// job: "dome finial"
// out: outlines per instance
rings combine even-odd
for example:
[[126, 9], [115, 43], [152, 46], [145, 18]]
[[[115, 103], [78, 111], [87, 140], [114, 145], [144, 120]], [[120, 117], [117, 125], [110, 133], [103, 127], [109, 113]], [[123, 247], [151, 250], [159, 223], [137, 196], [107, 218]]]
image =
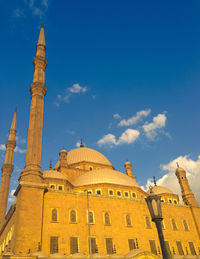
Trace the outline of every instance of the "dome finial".
[[153, 176], [154, 186], [157, 186], [156, 180], [155, 176]]
[[50, 164], [49, 169], [52, 170], [52, 160], [50, 160]]
[[179, 166], [178, 162], [176, 162], [177, 166], [178, 169], [179, 167]]
[[81, 140], [80, 147], [84, 147], [83, 141], [82, 137]]

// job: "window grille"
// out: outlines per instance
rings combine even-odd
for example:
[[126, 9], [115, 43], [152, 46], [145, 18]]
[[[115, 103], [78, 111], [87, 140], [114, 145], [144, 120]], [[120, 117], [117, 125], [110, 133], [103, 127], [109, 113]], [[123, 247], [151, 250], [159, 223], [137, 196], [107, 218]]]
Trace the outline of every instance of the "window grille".
[[78, 253], [78, 238], [76, 237], [70, 237], [70, 253], [73, 254]]
[[113, 245], [112, 238], [106, 238], [106, 246], [107, 254], [113, 254]]

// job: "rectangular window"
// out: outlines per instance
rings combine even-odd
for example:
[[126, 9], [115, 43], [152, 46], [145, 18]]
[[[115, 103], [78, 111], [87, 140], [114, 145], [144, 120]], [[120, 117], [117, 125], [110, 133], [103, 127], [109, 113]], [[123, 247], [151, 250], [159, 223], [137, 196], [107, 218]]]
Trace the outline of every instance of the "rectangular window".
[[58, 185], [58, 190], [61, 191], [64, 189], [64, 186], [60, 185]]
[[156, 243], [155, 245], [155, 240], [149, 240], [150, 248], [152, 253], [157, 254]]
[[165, 241], [166, 251], [167, 249], [168, 258], [170, 258], [171, 252], [170, 248], [169, 243], [168, 241]]
[[129, 249], [130, 251], [134, 249], [136, 249], [135, 240], [133, 239], [128, 239]]
[[[96, 242], [96, 238], [91, 238], [91, 246], [92, 254], [96, 253], [97, 252], [96, 249], [97, 249]], [[90, 248], [90, 242], [88, 237], [88, 247]], [[90, 249], [89, 250], [90, 253]]]
[[78, 238], [76, 237], [70, 237], [70, 252], [71, 254], [78, 253]]
[[50, 237], [50, 254], [58, 253], [58, 237], [57, 236], [54, 236]]
[[112, 254], [113, 252], [113, 245], [112, 238], [106, 238], [106, 244], [107, 254]]
[[183, 250], [181, 241], [176, 241], [176, 243], [179, 255], [184, 255], [184, 251]]
[[192, 255], [196, 255], [195, 247], [194, 246], [193, 242], [189, 242], [188, 245], [189, 243], [190, 250]]

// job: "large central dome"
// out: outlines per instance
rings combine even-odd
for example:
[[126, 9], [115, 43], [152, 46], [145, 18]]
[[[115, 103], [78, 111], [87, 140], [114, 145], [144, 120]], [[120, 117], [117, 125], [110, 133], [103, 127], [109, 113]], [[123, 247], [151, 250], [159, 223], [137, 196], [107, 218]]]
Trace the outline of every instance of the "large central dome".
[[110, 162], [104, 155], [97, 151], [89, 148], [88, 148], [83, 147], [79, 148], [69, 151], [67, 157], [67, 161], [69, 165], [70, 165], [81, 162], [91, 162], [105, 165], [112, 166], [112, 165]]

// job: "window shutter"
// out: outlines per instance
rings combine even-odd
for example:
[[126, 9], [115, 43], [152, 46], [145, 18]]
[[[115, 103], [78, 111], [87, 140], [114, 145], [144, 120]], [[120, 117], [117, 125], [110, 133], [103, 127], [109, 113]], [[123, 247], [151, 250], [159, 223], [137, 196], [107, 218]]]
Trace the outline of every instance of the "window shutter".
[[70, 252], [71, 254], [78, 253], [78, 238], [76, 237], [70, 237]]
[[70, 213], [70, 220], [73, 224], [74, 223], [76, 222], [76, 213], [73, 209]]
[[106, 212], [105, 215], [105, 225], [110, 225], [110, 218], [109, 213]]
[[149, 228], [151, 228], [151, 224], [148, 216], [146, 216], [145, 219], [146, 223], [146, 227]]
[[133, 239], [128, 239], [129, 247], [130, 251], [134, 249], [136, 249], [135, 240]]
[[107, 254], [112, 254], [113, 252], [113, 247], [112, 238], [106, 238], [106, 244]]
[[192, 255], [196, 255], [195, 247], [194, 246], [193, 242], [189, 242], [189, 244], [190, 250]]
[[155, 245], [155, 240], [149, 240], [149, 242], [151, 250], [152, 253], [157, 254], [156, 243]]
[[54, 237], [50, 237], [50, 252], [51, 254], [58, 253], [58, 237], [52, 236]]
[[131, 226], [131, 220], [130, 215], [126, 215], [126, 222], [127, 226]]
[[57, 211], [58, 210], [54, 209], [52, 211], [52, 221], [57, 221]]
[[180, 255], [184, 255], [184, 251], [183, 250], [181, 241], [176, 241], [177, 248]]

